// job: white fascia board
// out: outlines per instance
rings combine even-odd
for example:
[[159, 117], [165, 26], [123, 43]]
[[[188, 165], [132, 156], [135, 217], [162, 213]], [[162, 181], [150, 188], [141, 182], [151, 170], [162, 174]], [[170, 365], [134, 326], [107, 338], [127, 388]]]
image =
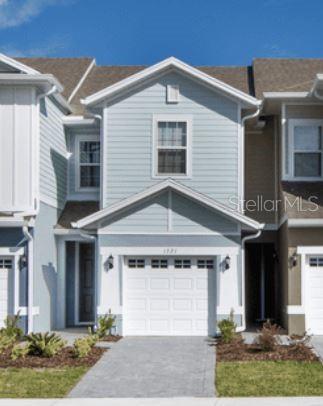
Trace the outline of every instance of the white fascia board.
[[208, 207], [217, 211], [228, 217], [254, 229], [262, 229], [264, 225], [240, 213], [235, 211], [207, 196], [188, 187], [176, 182], [171, 179], [167, 179], [148, 188], [143, 191], [129, 197], [107, 208], [105, 208], [72, 224], [73, 228], [82, 228], [89, 225], [130, 206], [153, 195], [169, 188]]
[[175, 68], [191, 76], [204, 82], [212, 87], [225, 93], [243, 102], [249, 106], [257, 106], [261, 105], [261, 101], [227, 84], [173, 57], [170, 57], [160, 62], [124, 79], [113, 85], [106, 87], [106, 88], [87, 97], [80, 102], [87, 106], [88, 106], [99, 102], [112, 96], [128, 87], [134, 85], [138, 82], [143, 81], [165, 70]]
[[317, 218], [319, 219], [288, 219], [288, 227], [293, 228], [307, 228], [305, 227], [316, 228], [323, 227], [323, 219], [321, 218]]
[[37, 74], [40, 73], [36, 70], [20, 62], [1, 53], [0, 54], [0, 62], [2, 62], [24, 73], [29, 74]]
[[66, 126], [72, 127], [75, 126], [90, 125], [94, 125], [96, 121], [96, 119], [94, 118], [87, 118], [83, 116], [64, 116], [63, 119], [63, 124]]
[[263, 95], [264, 95], [264, 99], [303, 99], [308, 97], [311, 95], [310, 92], [264, 92]]
[[45, 91], [49, 90], [51, 86], [56, 85], [58, 92], [62, 92], [64, 88], [60, 83], [53, 75], [49, 74], [25, 74], [27, 75], [8, 73], [0, 73], [0, 83], [7, 84], [29, 84], [41, 87]]

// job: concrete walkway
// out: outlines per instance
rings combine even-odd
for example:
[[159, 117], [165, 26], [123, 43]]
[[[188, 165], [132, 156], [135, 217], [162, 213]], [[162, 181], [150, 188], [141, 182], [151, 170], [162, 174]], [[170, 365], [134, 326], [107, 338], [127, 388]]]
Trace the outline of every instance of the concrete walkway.
[[109, 397], [118, 398], [154, 398], [177, 397], [215, 397], [214, 375], [215, 371], [215, 349], [206, 338], [196, 337], [127, 337], [114, 344], [111, 348], [100, 360], [81, 380], [70, 393], [68, 397], [95, 398]]
[[4, 399], [0, 400], [0, 406], [88, 406], [89, 404], [92, 406], [323, 406], [323, 397], [292, 398], [284, 397], [276, 398], [189, 398], [152, 398], [148, 399], [138, 398], [130, 398], [90, 399], [22, 399]]
[[314, 350], [321, 360], [323, 360], [323, 336], [312, 336], [311, 339], [310, 343], [313, 347]]

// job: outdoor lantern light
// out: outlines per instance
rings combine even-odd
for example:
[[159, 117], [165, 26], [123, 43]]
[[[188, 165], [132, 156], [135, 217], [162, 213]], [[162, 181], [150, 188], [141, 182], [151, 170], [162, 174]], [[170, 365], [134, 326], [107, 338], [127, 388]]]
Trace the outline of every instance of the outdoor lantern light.
[[290, 261], [291, 267], [295, 267], [297, 264], [297, 254], [295, 253], [290, 257]]
[[108, 269], [113, 269], [114, 263], [114, 258], [111, 253], [110, 256], [108, 258]]
[[26, 255], [22, 255], [21, 257], [20, 255], [19, 264], [19, 268], [20, 270], [24, 269], [27, 265], [27, 259]]
[[228, 270], [230, 267], [231, 260], [229, 256], [230, 255], [227, 255], [224, 260], [224, 264], [225, 270]]

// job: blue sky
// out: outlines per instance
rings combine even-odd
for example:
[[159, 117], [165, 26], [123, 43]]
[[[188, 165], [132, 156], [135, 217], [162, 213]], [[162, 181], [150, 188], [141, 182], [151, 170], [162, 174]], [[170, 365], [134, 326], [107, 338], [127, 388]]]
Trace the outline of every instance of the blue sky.
[[250, 64], [253, 57], [323, 57], [322, 24], [323, 0], [0, 0], [0, 52], [14, 56], [94, 56], [99, 64], [151, 64], [170, 56], [175, 56], [189, 63], [197, 65], [243, 65]]

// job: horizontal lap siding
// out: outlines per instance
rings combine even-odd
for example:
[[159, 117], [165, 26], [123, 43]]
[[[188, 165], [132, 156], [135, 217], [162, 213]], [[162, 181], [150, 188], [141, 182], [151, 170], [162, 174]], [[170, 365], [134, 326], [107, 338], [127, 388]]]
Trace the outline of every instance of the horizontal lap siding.
[[[117, 102], [107, 108], [107, 121], [106, 125], [107, 141], [105, 152], [106, 197], [104, 202], [106, 206], [125, 198], [161, 181], [161, 179], [152, 179], [152, 122], [153, 114], [182, 114], [192, 116], [193, 121], [192, 158], [192, 179], [181, 179], [180, 182], [212, 197], [226, 204], [230, 204], [229, 199], [232, 195], [236, 195], [238, 188], [238, 141], [237, 104], [222, 96], [214, 93], [202, 86], [180, 75], [173, 73], [165, 76]], [[181, 96], [179, 104], [165, 104], [166, 85], [171, 82], [179, 84]]]
[[66, 197], [67, 181], [67, 160], [66, 155], [67, 151], [65, 134], [62, 119], [63, 114], [55, 104], [47, 99], [41, 102], [40, 115], [40, 188], [41, 196], [53, 202], [58, 206], [63, 206]]
[[224, 217], [188, 199], [177, 194], [173, 193], [172, 196], [172, 231], [181, 233], [183, 232], [190, 233], [211, 231], [221, 233], [237, 232], [237, 225]]

